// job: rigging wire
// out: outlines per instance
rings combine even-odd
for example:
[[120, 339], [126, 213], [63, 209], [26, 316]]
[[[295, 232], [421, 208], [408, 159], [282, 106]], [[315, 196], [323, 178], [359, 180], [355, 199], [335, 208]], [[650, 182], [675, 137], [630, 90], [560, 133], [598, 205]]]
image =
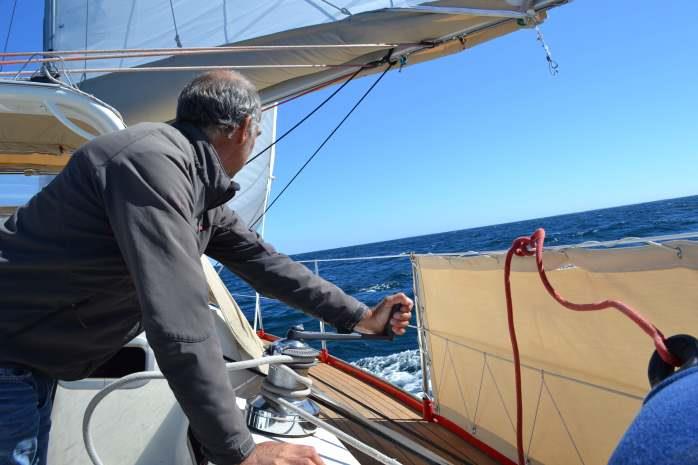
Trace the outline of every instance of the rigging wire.
[[[89, 0], [85, 0], [85, 30], [84, 49], [88, 49], [88, 37], [89, 15]], [[87, 60], [85, 60], [83, 66], [83, 71], [81, 75], [80, 81], [81, 83], [86, 80], [86, 74], [85, 70], [87, 67]]]
[[[17, 4], [17, 0], [14, 0], [11, 14], [7, 32], [3, 49], [3, 54], [7, 52], [8, 45], [9, 43], [9, 39], [11, 35], [12, 27], [15, 16], [16, 8]], [[2, 63], [1, 65], [0, 63], [0, 71], [2, 71], [3, 67]]]
[[552, 54], [549, 47], [546, 42], [543, 35], [541, 30], [537, 23], [534, 23], [535, 30], [537, 35], [536, 39], [541, 45], [545, 53], [546, 59], [548, 65], [549, 73], [553, 76], [557, 76], [559, 66], [557, 62], [552, 58]]
[[175, 30], [175, 41], [178, 48], [182, 48], [182, 45], [178, 31], [178, 27], [177, 23], [174, 9], [173, 0], [169, 0], [170, 8], [172, 16], [174, 28]]
[[283, 134], [247, 161], [244, 165], [248, 165], [275, 145], [282, 140], [321, 108], [337, 94], [364, 69], [360, 68], [355, 72], [339, 87], [309, 113]]
[[296, 179], [315, 157], [331, 138], [339, 129], [343, 124], [388, 72], [395, 64], [391, 62], [382, 73], [367, 90], [351, 109], [330, 133], [315, 151], [294, 175], [291, 179], [275, 197], [258, 218], [250, 224], [250, 228], [253, 228], [264, 216], [278, 200]]

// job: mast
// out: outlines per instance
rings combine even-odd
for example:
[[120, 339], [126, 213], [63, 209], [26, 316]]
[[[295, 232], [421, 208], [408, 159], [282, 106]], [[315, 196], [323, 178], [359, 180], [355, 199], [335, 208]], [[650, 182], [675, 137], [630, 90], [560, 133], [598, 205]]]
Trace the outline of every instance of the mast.
[[46, 51], [52, 51], [54, 48], [55, 23], [56, 11], [55, 0], [45, 0], [43, 31], [43, 49]]

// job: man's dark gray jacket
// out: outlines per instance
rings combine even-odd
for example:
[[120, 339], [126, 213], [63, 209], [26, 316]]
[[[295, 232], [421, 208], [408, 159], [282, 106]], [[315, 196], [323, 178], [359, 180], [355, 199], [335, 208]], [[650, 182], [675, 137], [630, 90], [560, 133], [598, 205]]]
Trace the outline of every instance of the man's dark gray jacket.
[[200, 262], [203, 253], [223, 263], [264, 295], [271, 296], [324, 320], [342, 330], [350, 330], [364, 315], [366, 307], [265, 243], [225, 205], [239, 188], [226, 174], [214, 149], [201, 131], [187, 124], [143, 124], [95, 139], [78, 149], [60, 175], [0, 226], [0, 361], [25, 365], [60, 380], [82, 379], [144, 328], [159, 365], [210, 459], [218, 464], [235, 464], [243, 460], [255, 447], [236, 404], [213, 325], [213, 314], [209, 309], [207, 287]]

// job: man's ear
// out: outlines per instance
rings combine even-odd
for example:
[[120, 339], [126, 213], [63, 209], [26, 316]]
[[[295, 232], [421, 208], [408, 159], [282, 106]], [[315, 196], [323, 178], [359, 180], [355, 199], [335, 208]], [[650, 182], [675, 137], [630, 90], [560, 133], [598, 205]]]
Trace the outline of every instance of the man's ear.
[[251, 137], [252, 116], [248, 115], [245, 118], [237, 128], [238, 134], [238, 142], [242, 145], [246, 143], [249, 137]]

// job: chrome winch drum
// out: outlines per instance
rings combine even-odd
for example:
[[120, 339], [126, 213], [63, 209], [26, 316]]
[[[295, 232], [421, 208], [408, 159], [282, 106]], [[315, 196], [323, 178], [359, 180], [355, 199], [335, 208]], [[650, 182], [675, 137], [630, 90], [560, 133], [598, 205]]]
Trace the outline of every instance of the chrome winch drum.
[[[315, 433], [317, 426], [305, 420], [297, 414], [267, 398], [262, 394], [249, 402], [246, 411], [247, 424], [250, 429], [266, 434], [290, 437], [301, 437], [311, 435]], [[281, 339], [274, 342], [267, 350], [267, 355], [285, 355], [293, 357], [297, 362], [285, 364], [299, 375], [307, 376], [309, 368], [316, 364], [316, 357], [320, 353], [303, 342], [298, 340]], [[262, 386], [262, 391], [268, 390], [275, 393], [299, 391], [307, 388], [298, 383], [292, 375], [277, 366], [270, 366], [269, 373]], [[300, 398], [294, 395], [277, 394], [282, 398], [316, 417], [319, 415], [320, 409], [315, 403], [306, 397]]]

